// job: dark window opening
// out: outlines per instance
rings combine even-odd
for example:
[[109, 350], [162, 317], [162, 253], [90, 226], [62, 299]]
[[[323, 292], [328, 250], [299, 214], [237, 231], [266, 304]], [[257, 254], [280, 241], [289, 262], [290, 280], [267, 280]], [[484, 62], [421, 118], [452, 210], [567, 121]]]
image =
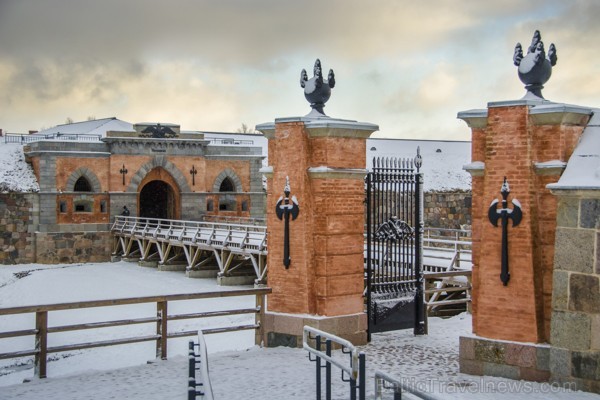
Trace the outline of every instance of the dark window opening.
[[208, 199], [210, 200], [207, 200], [207, 211], [214, 211], [214, 203], [212, 199]]
[[74, 203], [74, 211], [77, 212], [92, 212], [92, 202], [90, 201], [78, 201]]
[[244, 211], [244, 212], [248, 211], [248, 201], [243, 201], [241, 205], [242, 211]]
[[106, 213], [107, 211], [107, 205], [105, 200], [102, 200], [100, 203], [100, 212], [102, 213]]
[[227, 177], [221, 183], [219, 191], [222, 192], [231, 192], [235, 191], [235, 188], [231, 179]]
[[227, 211], [227, 204], [220, 204], [219, 206], [219, 210], [222, 211]]
[[66, 213], [67, 211], [67, 205], [65, 201], [60, 201], [59, 206], [60, 213]]
[[74, 191], [77, 192], [91, 192], [92, 188], [89, 182], [85, 177], [81, 176], [75, 183], [74, 187]]

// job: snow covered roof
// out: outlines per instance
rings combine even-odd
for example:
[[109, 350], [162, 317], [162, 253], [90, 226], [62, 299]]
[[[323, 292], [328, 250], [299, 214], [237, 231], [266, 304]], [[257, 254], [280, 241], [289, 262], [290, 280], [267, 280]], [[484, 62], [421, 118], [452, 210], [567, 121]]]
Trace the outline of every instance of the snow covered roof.
[[423, 160], [421, 171], [424, 175], [424, 191], [471, 190], [471, 177], [469, 173], [463, 170], [463, 166], [471, 162], [471, 142], [465, 141], [419, 140], [389, 139], [367, 139], [367, 168], [372, 168], [373, 158], [379, 157], [388, 158], [408, 158], [412, 160], [416, 155], [418, 146]]
[[60, 125], [51, 128], [45, 129], [37, 133], [37, 135], [51, 134], [55, 134], [59, 133], [64, 134], [75, 134], [98, 135], [102, 137], [106, 137], [106, 131], [133, 131], [133, 124], [120, 120], [115, 117], [110, 118], [107, 118]]
[[580, 190], [596, 190], [600, 189], [600, 109], [593, 109], [593, 115], [585, 128], [575, 149], [568, 162], [565, 170], [558, 182], [547, 186], [551, 190], [555, 189]]
[[0, 143], [0, 193], [15, 192], [39, 192], [39, 187], [34, 172], [31, 166], [25, 162], [25, 159], [22, 145], [17, 143]]

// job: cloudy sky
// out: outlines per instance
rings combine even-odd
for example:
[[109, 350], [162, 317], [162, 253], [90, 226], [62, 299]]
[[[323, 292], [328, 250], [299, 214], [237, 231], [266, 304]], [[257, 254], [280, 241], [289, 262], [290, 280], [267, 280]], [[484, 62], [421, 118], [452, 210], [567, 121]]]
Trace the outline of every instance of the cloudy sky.
[[251, 126], [281, 117], [302, 116], [311, 111], [299, 85], [300, 71], [305, 68], [311, 77], [314, 60], [320, 57], [324, 70], [334, 69], [337, 84], [324, 111], [330, 116], [379, 124], [381, 130], [373, 137], [469, 140], [471, 135], [465, 123], [455, 118], [458, 111], [485, 107], [488, 101], [519, 99], [525, 94], [512, 61], [515, 43], [521, 42], [526, 49], [536, 28], [540, 30], [547, 50], [551, 42], [557, 46], [558, 63], [543, 93], [548, 100], [600, 107], [600, 23], [600, 1], [594, 0], [306, 0], [0, 0], [0, 127], [7, 133], [52, 127], [70, 118], [76, 121], [115, 116], [129, 122], [152, 121], [178, 123], [185, 129], [212, 131], [235, 131], [244, 123]]

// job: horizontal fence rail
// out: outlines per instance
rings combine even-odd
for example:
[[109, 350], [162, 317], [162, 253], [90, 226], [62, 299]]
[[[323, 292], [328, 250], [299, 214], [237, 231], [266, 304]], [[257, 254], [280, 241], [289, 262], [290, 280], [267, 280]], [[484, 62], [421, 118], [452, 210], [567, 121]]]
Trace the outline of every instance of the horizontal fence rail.
[[407, 384], [398, 379], [391, 376], [381, 371], [375, 371], [375, 400], [383, 400], [383, 394], [392, 391], [394, 400], [402, 400], [402, 395], [403, 391], [411, 394], [418, 399], [429, 400], [441, 400], [440, 398], [417, 389], [414, 385]]
[[[191, 331], [173, 332], [168, 332], [168, 322], [176, 320], [206, 318], [218, 316], [249, 314], [255, 314], [255, 322], [251, 324], [204, 329], [203, 334], [209, 334], [247, 330], [256, 330], [255, 340], [259, 345], [263, 335], [262, 324], [264, 313], [265, 296], [271, 292], [271, 288], [258, 288], [254, 289], [241, 289], [224, 291], [154, 296], [85, 301], [77, 302], [0, 308], [0, 316], [35, 313], [35, 328], [6, 332], [0, 332], [0, 339], [28, 336], [34, 335], [35, 339], [34, 349], [4, 353], [0, 353], [0, 359], [9, 359], [30, 356], [34, 356], [34, 375], [41, 378], [46, 378], [47, 354], [60, 352], [152, 341], [156, 341], [156, 357], [167, 359], [167, 340], [171, 338], [187, 337], [198, 335], [198, 330]], [[99, 307], [120, 306], [146, 303], [156, 303], [156, 317], [150, 317], [56, 326], [48, 326], [48, 314], [57, 311], [94, 308]], [[148, 335], [48, 347], [48, 335], [61, 332], [112, 327], [148, 323], [156, 323], [156, 334]], [[168, 315], [168, 302], [177, 301], [222, 298], [229, 297], [250, 296], [254, 295], [256, 299], [256, 306], [252, 308]]]

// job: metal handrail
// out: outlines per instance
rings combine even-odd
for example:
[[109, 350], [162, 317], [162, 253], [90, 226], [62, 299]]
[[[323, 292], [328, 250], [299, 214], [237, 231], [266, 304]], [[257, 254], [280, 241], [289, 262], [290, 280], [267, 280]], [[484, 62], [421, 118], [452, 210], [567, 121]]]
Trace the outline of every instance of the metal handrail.
[[[425, 400], [440, 400], [440, 398], [425, 392], [421, 391], [382, 371], [376, 371], [374, 380], [375, 382], [375, 400], [382, 400], [382, 396], [384, 391], [383, 389], [394, 389], [394, 400], [400, 400], [402, 397], [402, 390], [406, 391], [419, 398]], [[391, 388], [385, 385], [386, 382], [392, 384]]]
[[12, 134], [8, 133], [4, 135], [4, 139], [5, 143], [28, 143], [40, 141], [45, 140], [59, 140], [82, 141], [100, 141], [102, 137], [101, 135], [85, 134], [75, 134], [63, 133], [57, 132], [59, 133], [43, 134]]
[[[194, 344], [192, 340], [189, 343], [189, 352], [188, 359], [189, 365], [188, 396], [188, 400], [195, 400], [197, 395], [199, 395], [208, 400], [213, 400], [214, 398], [209, 372], [207, 348], [203, 333], [200, 329], [198, 332], [198, 345]], [[196, 371], [200, 371], [200, 383], [197, 382], [196, 377]], [[198, 346], [198, 353], [194, 352], [194, 347]], [[202, 386], [202, 391], [197, 391], [198, 386]], [[201, 368], [195, 368], [198, 363]]]

